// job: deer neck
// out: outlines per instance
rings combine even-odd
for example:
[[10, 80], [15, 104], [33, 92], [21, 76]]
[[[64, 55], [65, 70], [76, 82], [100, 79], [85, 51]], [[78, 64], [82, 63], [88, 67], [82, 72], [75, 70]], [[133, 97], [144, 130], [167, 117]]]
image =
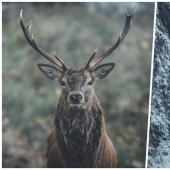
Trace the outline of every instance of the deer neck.
[[98, 148], [100, 141], [102, 132], [104, 128], [103, 129], [104, 123], [103, 112], [100, 106], [96, 96], [94, 95], [92, 102], [93, 103], [90, 109], [76, 108], [72, 108], [68, 109], [62, 105], [62, 96], [61, 96], [59, 104], [57, 108], [55, 121], [57, 140], [60, 150], [61, 155], [66, 165], [72, 167], [85, 167], [93, 167], [94, 165], [97, 160]]

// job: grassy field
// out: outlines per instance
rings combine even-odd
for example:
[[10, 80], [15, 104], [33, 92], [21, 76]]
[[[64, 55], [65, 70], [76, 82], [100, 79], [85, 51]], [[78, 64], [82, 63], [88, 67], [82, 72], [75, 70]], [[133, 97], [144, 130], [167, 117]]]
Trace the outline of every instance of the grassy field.
[[83, 67], [96, 48], [98, 49], [97, 56], [106, 51], [111, 45], [115, 43], [124, 27], [125, 21], [125, 17], [124, 8], [131, 14], [137, 5], [137, 10], [133, 20], [132, 27], [124, 41], [117, 50], [101, 63], [114, 62], [116, 65], [113, 71], [103, 80], [97, 81], [94, 88], [97, 95], [105, 112], [105, 116], [108, 133], [116, 148], [118, 159], [118, 167], [145, 167], [146, 142], [147, 132], [148, 108], [150, 81], [151, 61], [154, 9], [154, 3], [3, 3], [2, 10], [2, 45], [3, 49], [2, 58], [2, 73], [3, 79], [2, 86], [2, 121], [3, 167], [46, 167], [46, 159], [45, 155], [47, 146], [46, 139], [53, 127], [54, 113], [56, 107], [61, 93], [61, 88], [59, 83], [49, 80], [38, 70], [37, 63], [49, 63], [33, 49], [26, 41], [20, 26], [19, 19], [20, 10], [23, 9], [24, 24], [28, 24], [31, 19], [32, 23], [31, 31], [34, 35], [36, 41], [39, 46], [52, 56], [55, 50], [57, 55], [64, 60], [68, 66], [76, 69]]

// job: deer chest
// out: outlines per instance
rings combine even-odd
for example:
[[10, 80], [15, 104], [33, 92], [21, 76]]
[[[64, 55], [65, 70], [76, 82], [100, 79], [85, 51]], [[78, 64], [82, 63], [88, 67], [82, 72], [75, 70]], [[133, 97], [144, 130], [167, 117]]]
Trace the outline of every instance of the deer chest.
[[56, 120], [57, 136], [57, 140], [62, 158], [67, 167], [93, 167], [96, 165], [98, 149], [99, 144], [101, 135], [100, 125], [97, 121], [92, 115], [79, 115], [75, 117], [74, 118], [74, 114], [73, 114], [61, 119], [61, 117], [57, 119]]

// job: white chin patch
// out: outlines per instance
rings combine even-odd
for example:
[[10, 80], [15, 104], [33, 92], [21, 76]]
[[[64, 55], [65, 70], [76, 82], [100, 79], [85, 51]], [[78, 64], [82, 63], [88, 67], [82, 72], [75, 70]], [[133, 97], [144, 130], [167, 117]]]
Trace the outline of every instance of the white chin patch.
[[70, 104], [70, 107], [80, 107], [82, 105], [80, 104]]

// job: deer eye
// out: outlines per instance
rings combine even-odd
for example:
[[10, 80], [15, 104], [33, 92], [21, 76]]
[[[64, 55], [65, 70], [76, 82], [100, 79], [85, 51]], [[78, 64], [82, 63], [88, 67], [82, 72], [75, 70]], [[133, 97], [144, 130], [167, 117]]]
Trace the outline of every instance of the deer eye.
[[91, 84], [93, 83], [91, 79], [88, 83], [88, 85], [93, 85]]
[[64, 81], [60, 81], [60, 84], [63, 86], [65, 86], [65, 82]]

